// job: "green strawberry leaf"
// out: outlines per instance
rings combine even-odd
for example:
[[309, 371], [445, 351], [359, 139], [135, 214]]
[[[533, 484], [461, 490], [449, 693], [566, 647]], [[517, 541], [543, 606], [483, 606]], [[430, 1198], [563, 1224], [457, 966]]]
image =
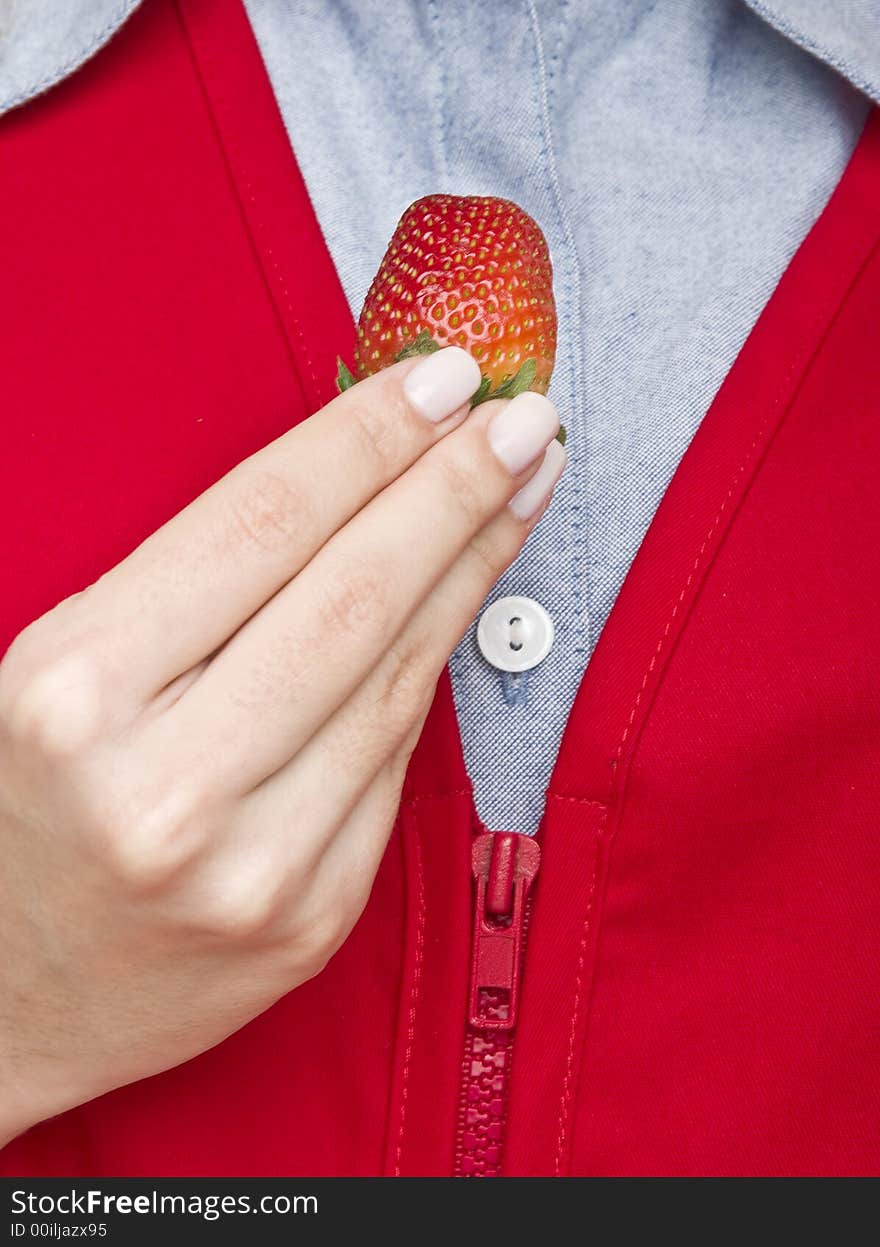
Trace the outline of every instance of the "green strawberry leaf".
[[[471, 400], [472, 408], [490, 399], [501, 398], [510, 399], [528, 390], [533, 382], [536, 370], [536, 363], [534, 359], [526, 360], [516, 374], [505, 376], [497, 388], [492, 392], [490, 377], [483, 376], [479, 386]], [[396, 357], [396, 362], [419, 355], [433, 353], [441, 348], [426, 329], [422, 329], [414, 341], [403, 348]], [[341, 358], [337, 357], [338, 370], [337, 375], [337, 388], [341, 394], [357, 384], [357, 379]], [[566, 440], [566, 430], [561, 426], [556, 438], [564, 447]]]
[[[486, 401], [497, 398], [510, 399], [530, 389], [536, 372], [536, 360], [530, 359], [523, 363], [515, 375], [506, 375], [494, 391], [491, 388], [491, 379], [483, 375], [480, 385], [471, 400], [471, 406], [474, 407]], [[566, 429], [561, 425], [556, 438], [564, 447], [566, 441]]]
[[529, 359], [522, 364], [515, 376], [506, 380], [493, 397], [500, 397], [511, 399], [531, 388], [536, 372], [536, 363], [535, 359]]
[[491, 390], [491, 383], [487, 377], [483, 377], [481, 384], [472, 400], [472, 407], [490, 399], [510, 399], [530, 389], [536, 373], [536, 362], [533, 358], [523, 363], [515, 375], [506, 375], [495, 389]]
[[394, 359], [396, 363], [415, 356], [433, 353], [440, 349], [439, 345], [431, 336], [427, 329], [422, 329], [414, 341], [404, 346]]
[[487, 399], [491, 386], [491, 381], [489, 377], [483, 376], [481, 379], [480, 385], [472, 397], [470, 406], [475, 407]]
[[343, 393], [357, 383], [356, 379], [341, 357], [338, 357], [337, 387], [340, 393]]

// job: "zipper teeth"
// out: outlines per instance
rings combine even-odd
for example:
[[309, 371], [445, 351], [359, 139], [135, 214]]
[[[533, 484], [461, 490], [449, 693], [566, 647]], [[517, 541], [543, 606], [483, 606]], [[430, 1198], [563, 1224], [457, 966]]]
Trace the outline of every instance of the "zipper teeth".
[[[514, 1044], [515, 1030], [488, 1030], [468, 1026], [465, 1038], [456, 1140], [454, 1177], [500, 1177], [502, 1170], [504, 1136], [507, 1123], [509, 1084]], [[487, 991], [483, 1000], [489, 1016], [499, 1016], [499, 1012], [506, 1004], [504, 992]], [[524, 958], [532, 906], [530, 896], [526, 902], [523, 920], [523, 941], [522, 952]]]
[[[500, 1177], [510, 1067], [513, 1045], [513, 1032], [477, 1029], [469, 1026], [464, 1048], [455, 1161], [455, 1175], [461, 1177]], [[488, 992], [486, 996], [487, 1010], [491, 1016], [496, 1015], [504, 996], [503, 992]]]

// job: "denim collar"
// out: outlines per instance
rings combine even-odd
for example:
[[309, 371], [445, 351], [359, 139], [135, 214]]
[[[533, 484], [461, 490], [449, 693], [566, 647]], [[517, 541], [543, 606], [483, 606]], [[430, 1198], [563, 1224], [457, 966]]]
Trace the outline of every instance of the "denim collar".
[[[0, 114], [52, 88], [101, 49], [139, 6], [142, 0], [68, 0], [61, 6], [54, 0], [0, 0]], [[880, 104], [880, 6], [873, 0], [829, 0], [828, 4], [809, 0], [744, 0], [748, 7], [785, 37], [833, 68], [876, 103]]]

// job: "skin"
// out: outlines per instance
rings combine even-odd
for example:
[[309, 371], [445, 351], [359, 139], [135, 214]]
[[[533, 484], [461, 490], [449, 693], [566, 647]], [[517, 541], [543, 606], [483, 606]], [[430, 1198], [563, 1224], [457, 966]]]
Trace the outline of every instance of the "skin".
[[0, 947], [0, 1145], [35, 1123], [109, 1090], [174, 1066], [215, 1044], [320, 970], [343, 942], [363, 909], [396, 815], [403, 777], [443, 666], [495, 580], [515, 557], [549, 500], [526, 522], [506, 507], [541, 461], [513, 477], [492, 454], [485, 430], [504, 403], [461, 409], [434, 426], [409, 408], [401, 384], [419, 361], [412, 359], [365, 381], [237, 467], [89, 588], [63, 602], [19, 634], [0, 665]]

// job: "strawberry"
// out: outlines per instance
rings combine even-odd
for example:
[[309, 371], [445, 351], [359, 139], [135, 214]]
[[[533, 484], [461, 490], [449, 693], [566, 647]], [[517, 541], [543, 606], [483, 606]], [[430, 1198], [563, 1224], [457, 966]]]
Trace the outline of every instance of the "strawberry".
[[354, 374], [339, 360], [338, 386], [341, 391], [397, 361], [453, 344], [468, 350], [481, 366], [482, 381], [473, 398], [473, 406], [490, 398], [510, 398], [528, 389], [547, 393], [556, 353], [557, 320], [552, 288], [552, 269], [547, 242], [535, 221], [513, 202], [492, 197], [464, 197], [440, 194], [416, 200], [403, 214], [368, 293], [359, 320]]

